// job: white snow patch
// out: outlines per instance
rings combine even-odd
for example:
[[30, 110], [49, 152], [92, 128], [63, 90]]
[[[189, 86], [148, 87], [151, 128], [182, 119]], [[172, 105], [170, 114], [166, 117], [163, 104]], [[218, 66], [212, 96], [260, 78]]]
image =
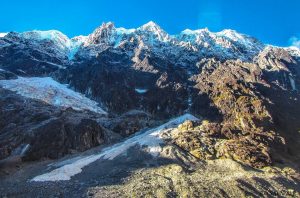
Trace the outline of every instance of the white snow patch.
[[49, 30], [45, 31], [37, 30], [32, 30], [34, 31], [30, 31], [21, 33], [21, 36], [27, 39], [34, 39], [47, 40], [45, 39], [52, 40], [59, 40], [63, 42], [65, 42], [70, 39], [65, 35], [59, 31], [55, 30]]
[[181, 32], [180, 35], [186, 34], [187, 35], [195, 35], [200, 34], [205, 32], [209, 33], [211, 32], [207, 29], [209, 28], [204, 28], [202, 29], [193, 30], [189, 29], [186, 29]]
[[8, 80], [1, 80], [0, 84], [3, 88], [8, 89], [12, 91], [15, 91], [22, 96], [30, 98], [37, 99], [52, 105], [59, 106], [67, 108], [70, 107], [76, 110], [89, 110], [97, 113], [106, 114], [106, 112], [99, 107], [97, 102], [91, 100], [85, 97], [85, 96], [70, 89], [65, 85], [59, 83], [55, 81], [49, 77], [35, 77], [29, 78], [19, 77], [18, 79]]
[[80, 36], [75, 37], [70, 40], [67, 47], [68, 47], [69, 51], [68, 57], [70, 61], [71, 60], [73, 59], [75, 55], [83, 44], [87, 40], [88, 36], [84, 36], [80, 35]]
[[156, 31], [161, 28], [155, 23], [156, 22], [150, 21], [149, 22], [141, 26], [139, 29], [144, 30], [152, 31]]
[[226, 29], [220, 32], [216, 33], [219, 36], [224, 36], [234, 41], [242, 41], [246, 39], [240, 34], [235, 31], [235, 30]]
[[135, 32], [137, 30], [135, 29], [128, 29], [121, 27], [120, 28], [116, 28], [116, 33], [118, 34], [122, 34], [120, 35], [125, 34], [130, 34]]
[[140, 89], [136, 88], [135, 91], [140, 94], [143, 94], [147, 92], [149, 90], [147, 89]]
[[295, 46], [291, 46], [291, 47], [282, 48], [288, 51], [292, 56], [295, 56], [300, 57], [300, 46], [299, 48]]
[[289, 78], [291, 84], [292, 90], [297, 90], [295, 83], [295, 81], [290, 75]]
[[22, 156], [26, 153], [30, 146], [29, 144], [26, 144], [24, 148], [22, 150], [20, 154]]
[[196, 33], [192, 30], [190, 29], [186, 29], [182, 31], [181, 34], [194, 34]]
[[4, 37], [9, 33], [0, 33], [0, 38]]
[[173, 119], [166, 123], [158, 127], [149, 130], [143, 133], [139, 133], [131, 138], [128, 139], [123, 142], [114, 145], [105, 149], [100, 153], [84, 157], [69, 164], [67, 164], [48, 173], [43, 174], [36, 177], [31, 180], [32, 181], [40, 182], [51, 181], [55, 181], [70, 180], [72, 176], [81, 173], [83, 168], [99, 159], [103, 158], [104, 159], [111, 160], [120, 155], [124, 153], [130, 148], [136, 145], [145, 146], [149, 152], [154, 156], [158, 156], [162, 149], [161, 144], [163, 144], [163, 140], [161, 136], [162, 132], [175, 128], [180, 124], [187, 120], [199, 120], [191, 114], [185, 114], [177, 118]]

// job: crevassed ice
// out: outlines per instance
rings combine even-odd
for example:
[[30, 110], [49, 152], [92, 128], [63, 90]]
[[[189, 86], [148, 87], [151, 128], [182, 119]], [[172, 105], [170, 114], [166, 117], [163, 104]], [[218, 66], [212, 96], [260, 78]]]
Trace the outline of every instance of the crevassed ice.
[[83, 95], [70, 89], [65, 85], [59, 83], [54, 80], [50, 77], [33, 77], [29, 78], [19, 77], [18, 79], [8, 80], [1, 80], [0, 84], [3, 88], [8, 89], [12, 91], [15, 91], [22, 96], [30, 98], [37, 99], [52, 105], [64, 107], [71, 107], [77, 110], [89, 110], [97, 113], [106, 114], [106, 112], [99, 107], [97, 102], [93, 101], [89, 99]]

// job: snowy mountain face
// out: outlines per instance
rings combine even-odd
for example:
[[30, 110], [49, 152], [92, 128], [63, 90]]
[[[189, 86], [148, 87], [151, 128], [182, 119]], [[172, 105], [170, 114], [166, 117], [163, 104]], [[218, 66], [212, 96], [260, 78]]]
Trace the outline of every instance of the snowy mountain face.
[[[105, 23], [91, 34], [85, 43], [85, 47], [93, 48], [94, 54], [110, 47], [119, 48], [124, 47], [124, 45], [133, 46], [133, 48], [124, 48], [128, 51], [135, 51], [143, 49], [160, 56], [172, 57], [176, 61], [180, 61], [183, 65], [186, 60], [193, 59], [195, 55], [198, 59], [205, 56], [210, 56], [217, 57], [221, 59], [233, 59], [250, 60], [264, 48], [264, 45], [255, 39], [251, 37], [237, 33], [236, 31], [230, 30], [226, 30], [216, 33], [209, 32], [208, 29], [204, 29], [192, 31], [187, 29], [183, 31], [178, 35], [170, 35], [167, 33], [159, 26], [153, 22], [150, 22], [136, 29], [131, 29], [117, 28], [111, 23]], [[98, 44], [98, 48], [94, 46]]]
[[[116, 28], [112, 22], [104, 23], [88, 36], [79, 36], [70, 39], [62, 33], [56, 30], [42, 31], [33, 31], [21, 33], [14, 33], [2, 34], [0, 42], [0, 49], [6, 47], [14, 43], [19, 43], [19, 45], [26, 45], [22, 48], [28, 47], [37, 49], [44, 54], [49, 55], [52, 60], [47, 61], [56, 64], [67, 65], [75, 59], [89, 59], [94, 57], [105, 50], [112, 48], [120, 54], [123, 50], [135, 62], [140, 62], [139, 57], [143, 54], [147, 56], [147, 54], [152, 54], [158, 57], [165, 58], [172, 62], [185, 67], [193, 65], [202, 58], [213, 57], [221, 60], [238, 59], [245, 61], [252, 61], [255, 56], [266, 46], [254, 38], [237, 32], [233, 30], [225, 30], [215, 33], [211, 32], [207, 29], [191, 30], [187, 29], [176, 35], [170, 35], [166, 32], [158, 25], [152, 21], [140, 27], [135, 29]], [[292, 49], [290, 53], [295, 53]], [[40, 57], [34, 57], [36, 60]], [[31, 56], [33, 52], [29, 52]]]
[[[46, 62], [54, 64], [64, 65], [68, 64], [68, 61], [71, 61], [84, 41], [86, 40], [86, 36], [78, 36], [71, 39], [62, 33], [58, 31], [54, 30], [44, 31], [38, 31], [34, 30], [36, 31], [31, 31], [27, 32], [19, 33], [12, 32], [12, 33], [5, 34], [5, 38], [3, 35], [3, 39], [0, 43], [0, 48], [6, 48], [13, 44], [18, 44], [18, 47], [23, 49], [28, 47], [30, 50], [34, 50], [38, 51], [44, 55], [49, 56], [51, 60]], [[42, 58], [39, 56], [35, 57], [33, 52], [28, 52], [28, 56], [33, 56], [32, 58], [37, 59], [44, 62], [46, 58]]]
[[48, 31], [37, 31], [25, 32], [20, 34], [20, 37], [26, 39], [36, 42], [38, 44], [49, 41], [54, 42], [54, 45], [59, 48], [58, 49], [62, 50], [62, 53], [67, 56], [69, 60], [72, 60], [74, 56], [77, 52], [82, 44], [84, 43], [87, 38], [88, 37], [82, 36], [78, 36], [71, 39], [67, 37], [67, 36], [60, 32], [55, 30], [50, 30]]
[[91, 100], [80, 94], [70, 89], [65, 85], [60, 84], [49, 77], [39, 78], [38, 77], [28, 78], [19, 77], [18, 79], [8, 80], [4, 80], [0, 81], [0, 86], [6, 89], [17, 92], [19, 94], [25, 97], [39, 100], [51, 105], [58, 106], [65, 108], [72, 108], [76, 110], [87, 110], [95, 112], [101, 114], [106, 114], [106, 112], [101, 109], [96, 102]]
[[210, 54], [215, 57], [222, 57], [226, 59], [233, 59], [250, 60], [261, 51], [264, 47], [264, 45], [255, 39], [251, 37], [238, 33], [232, 30], [224, 30], [220, 32], [214, 33], [208, 31], [208, 29], [204, 29], [194, 31], [186, 29], [177, 37], [182, 46], [191, 46], [194, 50], [202, 52], [204, 54]]
[[[148, 50], [152, 53], [162, 56], [173, 57], [177, 61], [184, 64], [184, 59], [188, 60], [193, 59], [195, 55], [198, 59], [202, 57], [216, 57], [223, 60], [234, 59], [240, 59], [244, 61], [251, 61], [265, 46], [256, 39], [252, 37], [239, 33], [233, 30], [224, 30], [220, 32], [211, 32], [207, 29], [192, 30], [187, 29], [176, 35], [170, 35], [159, 26], [152, 21], [136, 29], [116, 28], [112, 22], [104, 23], [88, 36], [79, 36], [71, 39], [62, 33], [56, 30], [42, 31], [33, 31], [21, 33], [13, 33], [13, 38], [10, 32], [6, 38], [15, 42], [17, 38], [36, 43], [37, 46], [43, 47], [46, 42], [53, 42], [54, 46], [59, 49], [53, 49], [61, 52], [63, 56], [67, 56], [69, 60], [72, 60], [77, 52], [81, 50], [88, 50], [90, 56], [94, 56], [104, 50], [111, 47], [119, 49], [126, 49], [128, 53], [135, 51], [140, 48]], [[1, 33], [2, 39], [7, 33]]]

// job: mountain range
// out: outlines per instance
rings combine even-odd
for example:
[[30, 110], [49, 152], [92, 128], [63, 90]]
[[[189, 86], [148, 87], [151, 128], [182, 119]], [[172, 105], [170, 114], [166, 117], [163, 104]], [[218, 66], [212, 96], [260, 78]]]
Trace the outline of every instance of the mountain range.
[[135, 29], [117, 28], [112, 22], [104, 23], [87, 36], [78, 36], [71, 38], [56, 30], [0, 33], [0, 176], [0, 195], [17, 197], [48, 196], [61, 197], [68, 196], [120, 197], [124, 196], [151, 197], [200, 197], [215, 196], [220, 197], [249, 196], [258, 197], [299, 197], [300, 132], [300, 49], [296, 47], [279, 47], [265, 44], [253, 37], [231, 30], [211, 32], [207, 29], [192, 30], [187, 29], [176, 35], [170, 35], [158, 25], [152, 21]]

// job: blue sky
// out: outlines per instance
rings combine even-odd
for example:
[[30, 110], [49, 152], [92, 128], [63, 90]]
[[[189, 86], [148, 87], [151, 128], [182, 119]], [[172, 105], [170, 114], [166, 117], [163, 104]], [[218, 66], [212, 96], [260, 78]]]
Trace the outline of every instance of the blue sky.
[[300, 33], [300, 0], [150, 0], [148, 1], [142, 0], [37, 0], [0, 0], [1, 11], [0, 14], [0, 32], [16, 31], [20, 32], [35, 29], [45, 30], [54, 29], [58, 29], [70, 37], [81, 34], [86, 35], [90, 33], [103, 22], [112, 21], [118, 26], [128, 28], [138, 27], [151, 20], [156, 22], [164, 29], [171, 34], [175, 34], [187, 28], [196, 29], [207, 27], [212, 31], [219, 31], [223, 29], [234, 29], [240, 32], [254, 36], [262, 41], [266, 43], [282, 46], [286, 46], [292, 43], [299, 43]]

